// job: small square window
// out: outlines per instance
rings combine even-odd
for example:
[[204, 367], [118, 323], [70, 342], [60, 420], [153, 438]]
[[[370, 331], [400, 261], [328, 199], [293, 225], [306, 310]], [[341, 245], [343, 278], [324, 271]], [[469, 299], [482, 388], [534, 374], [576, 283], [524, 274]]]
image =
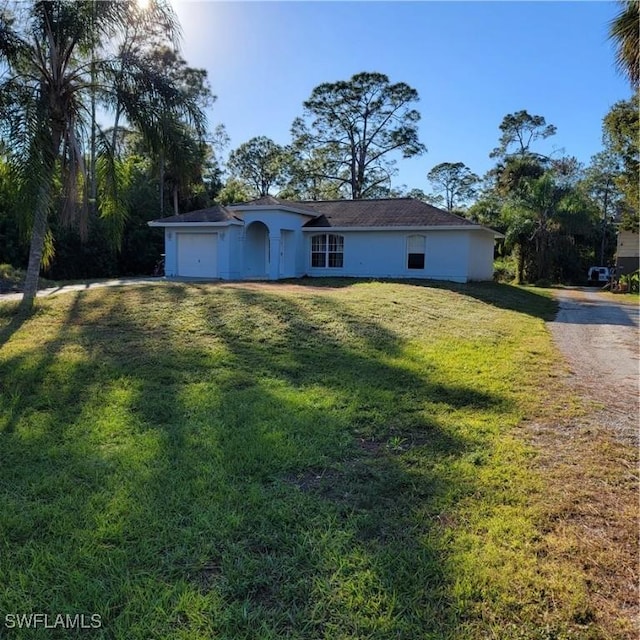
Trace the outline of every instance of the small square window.
[[424, 269], [425, 263], [425, 257], [424, 253], [408, 253], [408, 269]]

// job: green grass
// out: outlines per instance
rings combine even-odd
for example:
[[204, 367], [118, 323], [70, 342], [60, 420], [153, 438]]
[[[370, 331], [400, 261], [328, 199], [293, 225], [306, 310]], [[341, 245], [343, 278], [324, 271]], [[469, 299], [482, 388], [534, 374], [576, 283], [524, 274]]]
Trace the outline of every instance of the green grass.
[[[553, 353], [543, 320], [553, 314], [554, 304], [546, 293], [495, 284], [459, 286], [325, 280], [311, 286], [175, 285], [105, 289], [64, 295], [39, 302], [37, 312], [21, 326], [13, 319], [14, 306], [0, 306], [0, 328], [4, 342], [0, 355], [0, 638], [234, 639], [305, 638], [312, 639], [605, 638], [588, 600], [584, 576], [573, 565], [540, 556], [540, 514], [535, 498], [545, 486], [532, 467], [533, 452], [517, 434], [516, 427], [534, 412], [553, 376]], [[27, 612], [100, 614], [103, 627], [90, 631], [5, 629], [4, 615]]]

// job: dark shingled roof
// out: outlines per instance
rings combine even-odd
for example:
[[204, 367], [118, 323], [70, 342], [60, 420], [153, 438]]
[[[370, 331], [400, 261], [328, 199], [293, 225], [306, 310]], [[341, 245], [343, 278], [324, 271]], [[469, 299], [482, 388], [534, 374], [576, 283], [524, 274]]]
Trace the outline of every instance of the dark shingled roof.
[[292, 208], [301, 211], [308, 211], [310, 215], [316, 216], [317, 212], [310, 205], [314, 203], [299, 201], [294, 201], [279, 199], [269, 195], [250, 201], [231, 205], [234, 208], [240, 209], [249, 208], [258, 208], [266, 206], [278, 206]]
[[181, 223], [224, 222], [228, 221], [239, 220], [233, 213], [222, 206], [217, 205], [212, 207], [178, 215], [168, 217], [156, 220], [153, 222], [172, 223]]
[[478, 226], [469, 220], [412, 198], [399, 198], [395, 199], [357, 200], [345, 200], [306, 202], [306, 206], [310, 206], [320, 215], [303, 226], [308, 227], [406, 227], [455, 226]]
[[274, 206], [290, 204], [296, 204], [268, 195], [249, 201], [241, 203], [235, 203], [231, 206]]
[[406, 198], [366, 200], [296, 201], [281, 200], [271, 196], [265, 196], [252, 201], [227, 207], [218, 206], [152, 221], [156, 223], [206, 223], [242, 221], [241, 217], [235, 214], [243, 210], [258, 209], [265, 206], [289, 208], [313, 216], [304, 226], [305, 228], [420, 227], [451, 227], [478, 226], [470, 220], [435, 207], [416, 199]]

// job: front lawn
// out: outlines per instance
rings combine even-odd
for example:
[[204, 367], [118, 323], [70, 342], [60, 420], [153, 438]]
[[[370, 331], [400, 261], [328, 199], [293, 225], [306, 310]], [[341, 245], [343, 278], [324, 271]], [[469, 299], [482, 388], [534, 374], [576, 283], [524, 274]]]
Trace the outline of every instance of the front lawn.
[[[230, 639], [526, 639], [607, 637], [589, 604], [587, 580], [573, 563], [541, 554], [541, 512], [536, 496], [544, 492], [544, 480], [533, 468], [534, 451], [517, 433], [521, 420], [534, 416], [554, 378], [554, 353], [543, 320], [553, 314], [554, 304], [545, 294], [503, 285], [437, 286], [335, 281], [316, 286], [170, 284], [77, 292], [39, 301], [37, 313], [19, 327], [11, 317], [15, 306], [0, 306], [4, 344], [0, 353], [0, 638]], [[30, 629], [8, 628], [6, 614], [99, 614], [100, 627], [86, 630]]]

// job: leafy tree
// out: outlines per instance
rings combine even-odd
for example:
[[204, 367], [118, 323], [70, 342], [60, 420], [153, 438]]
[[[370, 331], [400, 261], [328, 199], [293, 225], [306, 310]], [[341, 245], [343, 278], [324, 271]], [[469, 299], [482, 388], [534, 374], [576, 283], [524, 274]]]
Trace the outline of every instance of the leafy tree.
[[268, 195], [271, 188], [284, 183], [284, 149], [272, 140], [264, 136], [251, 138], [229, 154], [228, 167], [232, 175], [246, 182], [258, 197]]
[[616, 180], [619, 176], [621, 171], [620, 163], [614, 154], [607, 151], [603, 151], [592, 156], [591, 161], [584, 173], [584, 177], [580, 182], [582, 187], [597, 204], [602, 213], [603, 217], [614, 218], [623, 195], [616, 186]]
[[620, 12], [610, 24], [609, 35], [616, 45], [616, 63], [619, 70], [628, 77], [633, 88], [638, 89], [640, 82], [640, 4], [637, 0], [624, 0], [619, 2]]
[[[175, 15], [165, 1], [148, 2], [145, 7], [139, 6], [130, 8], [130, 19], [124, 21], [112, 35], [113, 48], [116, 53], [110, 64], [111, 81], [117, 89], [114, 100], [110, 100], [110, 112], [113, 116], [113, 125], [109, 133], [111, 140], [112, 152], [118, 156], [118, 143], [130, 130], [121, 124], [124, 116], [134, 108], [140, 98], [139, 86], [150, 80], [156, 71], [151, 61], [153, 57], [150, 52], [156, 49], [165, 49], [168, 40], [173, 48], [178, 48], [179, 26]], [[97, 190], [96, 134], [98, 126], [96, 118], [97, 95], [100, 89], [96, 74], [96, 57], [101, 43], [99, 38], [95, 38], [91, 46], [91, 85], [89, 89], [91, 104], [91, 132], [88, 182], [90, 193], [89, 201], [93, 214], [96, 210]], [[98, 19], [95, 0], [91, 9], [92, 24]], [[129, 73], [132, 65], [140, 70], [138, 74]], [[90, 32], [95, 32], [93, 25]]]
[[504, 158], [514, 154], [523, 157], [533, 155], [531, 145], [534, 141], [548, 138], [556, 133], [556, 126], [547, 123], [543, 116], [529, 114], [525, 109], [514, 113], [506, 115], [499, 127], [502, 132], [499, 142], [499, 146], [491, 152], [490, 157]]
[[618, 175], [614, 177], [614, 182], [624, 195], [622, 224], [624, 228], [633, 229], [638, 229], [640, 204], [640, 150], [638, 143], [640, 130], [638, 114], [640, 105], [640, 93], [636, 94], [631, 100], [617, 102], [605, 117], [603, 123], [603, 136], [605, 151], [613, 155], [619, 164], [621, 169]]
[[427, 175], [428, 180], [432, 183], [434, 190], [437, 194], [443, 194], [446, 208], [449, 211], [473, 198], [477, 191], [477, 186], [479, 182], [479, 177], [468, 168], [464, 163], [460, 162], [454, 163], [445, 162], [437, 165], [432, 168]]
[[[170, 79], [150, 70], [144, 60], [132, 52], [124, 69], [114, 56], [110, 43], [123, 31], [123, 26], [140, 17], [136, 2], [55, 0], [47, 2], [39, 1], [20, 7], [18, 13], [11, 15], [5, 11], [0, 17], [0, 60], [7, 70], [0, 83], [0, 138], [11, 142], [10, 159], [16, 169], [23, 200], [33, 212], [29, 259], [21, 309], [26, 312], [33, 306], [47, 236], [51, 242], [49, 222], [58, 187], [63, 195], [62, 218], [76, 219], [87, 207], [78, 207], [85, 171], [84, 153], [94, 130], [105, 175], [101, 214], [125, 215], [124, 207], [109, 205], [117, 201], [117, 182], [108, 138], [93, 123], [93, 100], [108, 107], [119, 104], [128, 121], [149, 141], [161, 141], [164, 122], [158, 114], [178, 114], [187, 122], [203, 122], [202, 111]], [[122, 84], [126, 75], [137, 90], [123, 98]], [[163, 10], [170, 13], [168, 4]]]
[[337, 170], [335, 161], [331, 156], [326, 148], [305, 148], [299, 140], [285, 149], [284, 166], [287, 176], [286, 184], [279, 195], [285, 199], [298, 200], [329, 200], [344, 197], [339, 183], [330, 178]]
[[517, 196], [530, 180], [541, 178], [545, 172], [550, 161], [548, 157], [533, 151], [532, 145], [535, 141], [546, 138], [555, 134], [556, 128], [552, 125], [547, 125], [544, 117], [537, 115], [530, 115], [525, 109], [515, 113], [507, 114], [499, 127], [501, 134], [498, 146], [490, 153], [490, 157], [498, 158], [497, 164], [485, 177], [489, 190], [493, 190], [499, 196], [505, 198], [512, 198]]
[[[144, 151], [151, 154], [156, 161], [156, 169], [160, 187], [160, 215], [165, 213], [165, 190], [169, 193], [172, 199], [174, 214], [179, 214], [179, 196], [195, 189], [203, 191], [202, 175], [209, 151], [205, 139], [204, 118], [186, 119], [173, 108], [165, 107], [158, 112], [160, 126], [156, 137], [140, 137], [141, 148], [137, 148], [136, 152]], [[217, 98], [212, 94], [207, 78], [206, 70], [189, 67], [183, 57], [172, 47], [157, 43], [157, 38], [151, 41], [156, 43], [153, 47], [139, 47], [139, 56], [147, 73], [163, 78], [179, 91], [186, 103], [195, 106], [201, 114], [214, 103]], [[125, 98], [131, 100], [138, 90], [136, 85], [125, 84], [120, 74], [120, 104]], [[124, 55], [121, 50], [120, 57]]]
[[156, 182], [154, 164], [150, 159], [135, 155], [130, 155], [121, 162], [122, 183], [128, 208], [128, 213], [122, 235], [122, 242], [117, 257], [117, 270], [120, 275], [152, 274], [154, 267], [164, 249], [164, 235], [162, 230], [151, 228], [146, 224], [157, 216], [159, 195]]
[[519, 246], [520, 260], [519, 277], [522, 278], [525, 252], [529, 248], [532, 264], [529, 275], [535, 280], [546, 280], [550, 278], [561, 254], [558, 250], [558, 240], [564, 236], [588, 233], [593, 227], [593, 219], [594, 210], [575, 188], [558, 186], [552, 172], [546, 172], [542, 177], [526, 180], [519, 194], [507, 203], [505, 210], [507, 222], [507, 240], [511, 243]]
[[[130, 108], [126, 104], [133, 103], [138, 99], [138, 79], [127, 72], [129, 65], [145, 58], [150, 59], [154, 58], [154, 51], [160, 51], [167, 47], [167, 37], [174, 49], [178, 49], [178, 37], [179, 27], [174, 12], [166, 10], [166, 5], [160, 2], [150, 2], [143, 11], [137, 11], [134, 19], [126, 20], [114, 35], [114, 46], [117, 53], [112, 61], [113, 82], [117, 88], [115, 99], [110, 106], [113, 117], [113, 125], [110, 131], [112, 146], [116, 155], [119, 150], [119, 142], [126, 133], [130, 132], [126, 123], [122, 124], [122, 118]], [[143, 71], [158, 72], [157, 64], [150, 63], [146, 65], [139, 65]]]
[[419, 142], [417, 126], [421, 114], [410, 106], [419, 100], [416, 90], [404, 83], [391, 84], [388, 77], [384, 74], [363, 72], [355, 75], [350, 80], [321, 84], [313, 90], [309, 99], [304, 102], [304, 117], [295, 119], [292, 129], [294, 144], [310, 149], [322, 149], [331, 161], [327, 165], [328, 173], [322, 176], [348, 188], [350, 197], [354, 199], [368, 198], [377, 193], [381, 185], [389, 185], [394, 168], [390, 157], [393, 152], [400, 152], [405, 159], [422, 153], [427, 149]]
[[[114, 162], [118, 178], [119, 192], [127, 211], [118, 234], [121, 239], [117, 249], [109, 238], [113, 232], [109, 227], [110, 219], [105, 217], [89, 218], [86, 241], [81, 239], [77, 229], [61, 225], [55, 217], [51, 221], [52, 232], [56, 239], [56, 250], [51, 262], [44, 271], [47, 276], [53, 279], [70, 279], [103, 277], [115, 275], [128, 275], [151, 274], [163, 250], [163, 235], [161, 231], [149, 227], [147, 222], [157, 216], [159, 195], [156, 178], [156, 169], [152, 160], [138, 155], [130, 155], [125, 158], [118, 158]], [[98, 195], [101, 190], [99, 181]]]
[[616, 183], [620, 175], [621, 169], [619, 162], [614, 153], [603, 151], [592, 156], [590, 165], [586, 169], [579, 185], [582, 190], [598, 209], [601, 222], [600, 242], [597, 262], [601, 265], [606, 264], [607, 244], [613, 249], [615, 234], [613, 222], [620, 211], [623, 195]]
[[498, 159], [497, 165], [485, 176], [485, 187], [480, 198], [466, 213], [469, 218], [497, 229], [505, 234], [504, 249], [516, 259], [516, 281], [567, 280], [582, 280], [588, 263], [593, 263], [596, 244], [600, 241], [599, 224], [600, 214], [591, 194], [585, 187], [585, 173], [577, 159], [570, 156], [552, 158], [536, 152], [533, 147], [534, 143], [555, 134], [557, 128], [547, 124], [543, 116], [531, 115], [525, 110], [506, 115], [500, 126], [501, 134], [498, 145], [490, 155]]
[[516, 155], [507, 157], [498, 163], [489, 173], [487, 177], [491, 189], [495, 189], [496, 193], [503, 197], [513, 197], [518, 194], [522, 187], [528, 180], [540, 178], [545, 173], [545, 168], [543, 163], [539, 157], [531, 155], [519, 156], [521, 155]]
[[413, 198], [425, 202], [432, 204], [431, 199], [431, 194], [427, 194], [421, 189], [417, 188], [413, 188], [407, 191], [406, 191], [403, 197]]
[[507, 201], [503, 206], [501, 210], [501, 215], [505, 228], [505, 248], [516, 258], [516, 283], [520, 284], [525, 281], [527, 276], [525, 268], [525, 264], [532, 262], [532, 249], [530, 243], [532, 234], [534, 233], [535, 227], [534, 221], [526, 209], [518, 206], [515, 202]]
[[470, 206], [465, 215], [470, 220], [477, 223], [492, 228], [504, 234], [507, 230], [502, 212], [504, 200], [497, 195], [494, 191], [489, 191], [484, 194]]
[[[172, 109], [163, 114], [163, 138], [160, 150], [160, 173], [161, 207], [164, 200], [164, 190], [168, 185], [173, 199], [173, 212], [176, 216], [179, 212], [179, 192], [188, 192], [193, 187], [202, 187], [202, 174], [207, 157], [208, 149], [204, 139], [205, 132], [202, 121], [197, 120], [194, 127]], [[149, 57], [150, 65], [156, 64], [161, 74], [169, 78], [174, 85], [179, 88], [186, 99], [203, 111], [208, 108], [215, 102], [216, 98], [212, 93], [207, 78], [206, 70], [189, 67], [184, 59], [172, 48], [164, 46], [151, 51]]]
[[553, 175], [560, 186], [568, 187], [576, 185], [583, 175], [583, 166], [575, 156], [563, 156], [559, 158], [549, 158], [548, 168]]
[[225, 166], [222, 157], [228, 147], [230, 140], [225, 127], [223, 124], [218, 124], [209, 135], [207, 141], [207, 153], [204, 165], [202, 178], [207, 197], [209, 203], [214, 201], [222, 188], [224, 187], [224, 182], [223, 178], [225, 170]]
[[215, 200], [216, 204], [227, 205], [246, 202], [252, 199], [251, 191], [248, 189], [246, 183], [235, 178], [230, 178], [222, 188], [217, 195]]
[[5, 264], [15, 265], [23, 263], [27, 257], [27, 249], [25, 235], [25, 226], [19, 214], [21, 207], [15, 185], [15, 177], [9, 164], [0, 158], [0, 265]]

